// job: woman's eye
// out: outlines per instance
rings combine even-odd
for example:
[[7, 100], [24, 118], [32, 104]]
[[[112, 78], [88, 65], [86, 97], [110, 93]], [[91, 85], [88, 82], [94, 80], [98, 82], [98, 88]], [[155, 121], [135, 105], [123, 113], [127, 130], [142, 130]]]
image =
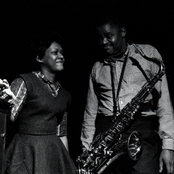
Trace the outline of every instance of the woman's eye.
[[52, 52], [53, 55], [56, 55], [58, 53], [56, 52]]

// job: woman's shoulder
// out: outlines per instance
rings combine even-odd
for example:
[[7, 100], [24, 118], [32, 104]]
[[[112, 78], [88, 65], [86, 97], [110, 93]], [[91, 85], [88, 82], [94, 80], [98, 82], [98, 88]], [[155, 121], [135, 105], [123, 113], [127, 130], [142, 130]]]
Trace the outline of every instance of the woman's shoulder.
[[25, 84], [28, 90], [30, 89], [34, 89], [37, 85], [39, 88], [40, 84], [39, 86], [39, 80], [36, 79], [38, 79], [36, 75], [34, 73], [30, 72], [28, 73], [19, 74], [16, 79], [21, 79]]
[[30, 72], [28, 73], [23, 73], [18, 75], [17, 77], [26, 78], [31, 78], [36, 75], [33, 74], [35, 73]]

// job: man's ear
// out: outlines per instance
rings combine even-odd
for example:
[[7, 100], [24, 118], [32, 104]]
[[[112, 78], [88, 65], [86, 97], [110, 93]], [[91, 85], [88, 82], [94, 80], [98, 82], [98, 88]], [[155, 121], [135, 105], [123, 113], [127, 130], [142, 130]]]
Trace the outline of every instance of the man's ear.
[[36, 59], [37, 62], [42, 63], [43, 62], [40, 58], [39, 60], [39, 56], [37, 56]]
[[127, 33], [127, 31], [125, 27], [122, 27], [121, 29], [122, 37], [125, 37]]

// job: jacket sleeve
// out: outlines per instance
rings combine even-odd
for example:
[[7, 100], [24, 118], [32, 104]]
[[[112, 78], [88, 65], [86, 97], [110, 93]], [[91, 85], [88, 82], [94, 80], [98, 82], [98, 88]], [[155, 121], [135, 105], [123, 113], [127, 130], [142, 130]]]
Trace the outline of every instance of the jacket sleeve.
[[82, 148], [83, 150], [88, 149], [93, 139], [93, 138], [95, 131], [95, 121], [97, 113], [98, 105], [98, 100], [97, 95], [95, 91], [95, 84], [93, 76], [93, 69], [90, 75], [89, 82], [89, 84], [87, 96], [87, 101], [84, 113], [84, 118], [82, 124], [81, 138], [82, 144]]
[[[174, 150], [174, 113], [170, 95], [169, 91], [167, 78], [166, 74], [162, 76], [162, 81], [159, 83], [157, 84], [160, 84], [160, 96], [158, 101], [157, 110], [157, 115], [159, 118], [159, 133], [160, 137], [162, 140], [162, 149], [167, 149]], [[152, 51], [153, 56], [158, 58], [162, 60], [162, 58], [161, 56], [155, 48], [154, 47], [153, 53]]]
[[[159, 118], [159, 135], [162, 140], [162, 149], [167, 149], [174, 150], [174, 113], [172, 104], [169, 91], [168, 85], [167, 78], [166, 74], [162, 76], [162, 80], [157, 83], [156, 86], [160, 94], [157, 107], [157, 115]], [[150, 45], [138, 45], [141, 47], [138, 47], [141, 53], [141, 48], [143, 51], [148, 57], [155, 58], [162, 60], [162, 58], [160, 54], [157, 49]], [[155, 68], [157, 66], [153, 66], [152, 69], [156, 71]]]
[[170, 97], [167, 80], [166, 76], [165, 74], [162, 78], [161, 87], [161, 96], [159, 99], [158, 105], [157, 114], [159, 117], [159, 134], [162, 140], [162, 147], [163, 149], [167, 149], [174, 150], [174, 115], [172, 103]]

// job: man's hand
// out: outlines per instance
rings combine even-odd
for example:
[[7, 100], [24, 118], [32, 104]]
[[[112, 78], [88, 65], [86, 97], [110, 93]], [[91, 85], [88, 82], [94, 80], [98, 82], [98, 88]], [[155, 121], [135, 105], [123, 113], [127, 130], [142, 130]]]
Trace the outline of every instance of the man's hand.
[[158, 167], [160, 167], [159, 172], [161, 173], [163, 169], [164, 164], [166, 166], [167, 174], [174, 174], [174, 152], [173, 150], [169, 150], [165, 149], [163, 150], [162, 150], [159, 161], [160, 162], [160, 166]]

